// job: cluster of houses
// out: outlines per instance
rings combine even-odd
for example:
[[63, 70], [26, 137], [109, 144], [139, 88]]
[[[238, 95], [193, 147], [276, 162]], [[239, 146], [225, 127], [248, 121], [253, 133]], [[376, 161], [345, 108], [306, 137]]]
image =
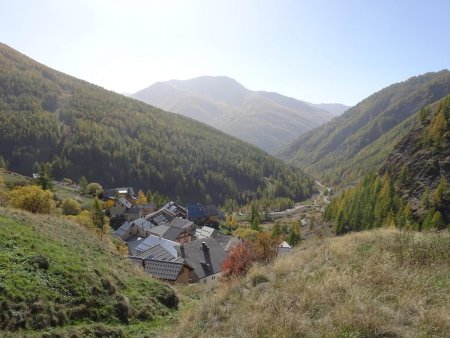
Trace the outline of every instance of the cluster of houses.
[[186, 208], [174, 202], [169, 202], [157, 211], [153, 204], [137, 205], [133, 190], [129, 188], [120, 188], [113, 191], [107, 191], [106, 198], [110, 198], [109, 194], [113, 194], [115, 203], [109, 210], [112, 222], [116, 224], [122, 223], [114, 233], [115, 237], [127, 245], [130, 259], [147, 273], [153, 277], [167, 281], [185, 284], [192, 283], [215, 283], [220, 278], [222, 265], [229, 252], [236, 244], [240, 243], [240, 239], [225, 235], [217, 229], [218, 223], [223, 216], [214, 205], [204, 206], [199, 204], [191, 205]]

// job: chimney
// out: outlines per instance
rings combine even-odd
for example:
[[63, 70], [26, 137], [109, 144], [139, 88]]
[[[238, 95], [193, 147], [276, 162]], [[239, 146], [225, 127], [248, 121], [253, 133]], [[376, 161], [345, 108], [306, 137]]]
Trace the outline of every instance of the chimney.
[[205, 241], [202, 242], [202, 247], [203, 251], [209, 251], [209, 248]]

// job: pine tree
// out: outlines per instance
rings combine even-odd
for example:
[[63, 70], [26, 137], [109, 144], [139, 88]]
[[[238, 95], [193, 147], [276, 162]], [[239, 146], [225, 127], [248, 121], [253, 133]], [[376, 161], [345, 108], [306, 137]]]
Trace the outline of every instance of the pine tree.
[[96, 197], [94, 200], [92, 210], [92, 220], [95, 226], [101, 230], [103, 229], [103, 226], [105, 222], [105, 216], [103, 211], [100, 205], [100, 202], [98, 198]]
[[85, 176], [82, 176], [79, 181], [79, 183], [80, 189], [82, 194], [86, 194], [87, 192], [88, 181], [87, 180]]
[[53, 187], [53, 182], [52, 184], [53, 177], [50, 171], [50, 165], [45, 163], [41, 163], [43, 164], [38, 164], [38, 176], [37, 180], [36, 180], [39, 186], [44, 190], [51, 190]]
[[258, 216], [257, 218], [256, 216], [251, 224], [251, 229], [257, 231], [261, 231], [261, 229], [259, 220]]

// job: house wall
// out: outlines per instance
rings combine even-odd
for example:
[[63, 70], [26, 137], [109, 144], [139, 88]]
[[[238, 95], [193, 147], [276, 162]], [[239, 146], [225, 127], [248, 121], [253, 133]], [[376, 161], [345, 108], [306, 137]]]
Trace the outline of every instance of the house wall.
[[217, 284], [220, 279], [221, 275], [221, 272], [214, 274], [203, 278], [198, 281], [201, 284], [207, 284], [212, 285]]
[[176, 283], [183, 284], [188, 284], [189, 282], [189, 269], [184, 266], [183, 267], [176, 281]]
[[126, 208], [123, 206], [114, 206], [110, 208], [110, 213], [111, 217], [114, 217], [123, 216], [125, 212]]
[[292, 251], [292, 249], [290, 248], [278, 248], [277, 251], [277, 255], [280, 256], [286, 255], [291, 253]]

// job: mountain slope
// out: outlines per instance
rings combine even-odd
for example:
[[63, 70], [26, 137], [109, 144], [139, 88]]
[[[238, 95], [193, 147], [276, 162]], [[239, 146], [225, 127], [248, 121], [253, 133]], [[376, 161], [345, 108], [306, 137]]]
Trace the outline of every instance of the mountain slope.
[[333, 220], [336, 233], [343, 233], [348, 231], [363, 230], [386, 225], [402, 228], [412, 228], [417, 230], [435, 228], [441, 229], [450, 226], [450, 189], [448, 183], [450, 179], [450, 94], [443, 99], [423, 109], [415, 115], [410, 131], [398, 143], [386, 158], [377, 174], [367, 174], [364, 178], [356, 187], [346, 190], [338, 197], [333, 199], [325, 211], [325, 218]]
[[184, 201], [212, 201], [220, 204], [228, 197], [244, 202], [251, 198], [265, 196], [285, 196], [300, 200], [311, 192], [312, 181], [299, 170], [291, 168], [279, 160], [250, 145], [194, 120], [160, 110], [133, 99], [122, 96], [48, 68], [30, 59], [5, 45], [0, 45], [0, 154], [8, 161], [10, 169], [30, 176], [35, 162], [51, 162], [54, 175], [58, 178], [68, 177], [77, 180], [84, 175], [90, 181], [97, 181], [106, 186], [130, 185], [159, 192], [174, 199], [178, 197]]
[[153, 331], [178, 304], [177, 296], [171, 288], [155, 280], [136, 268], [127, 258], [122, 256], [105, 241], [101, 241], [90, 231], [73, 222], [56, 215], [37, 215], [18, 210], [0, 209], [0, 336], [5, 337], [44, 336], [44, 332], [52, 331], [57, 336], [98, 336], [123, 337], [126, 331], [138, 328], [145, 332]]
[[273, 265], [253, 268], [247, 277], [214, 290], [214, 294], [204, 298], [197, 306], [189, 308], [175, 332], [165, 336], [170, 337], [207, 337], [213, 335], [217, 337], [447, 337], [450, 330], [450, 285], [448, 277], [450, 266], [450, 233], [412, 233], [381, 229], [338, 237], [305, 241], [291, 254], [278, 258]]
[[282, 146], [286, 145], [301, 134], [331, 119], [336, 114], [328, 112], [328, 108], [335, 112], [343, 107], [332, 105], [324, 105], [320, 107], [275, 93], [267, 92], [256, 92], [248, 90], [236, 81], [226, 77], [211, 77], [205, 76], [184, 81], [174, 80], [163, 82], [159, 82], [134, 94], [133, 97], [166, 110], [175, 112], [198, 120], [255, 145], [269, 152], [273, 152]]
[[[352, 182], [360, 178], [362, 173], [371, 170], [376, 170], [383, 160], [385, 156], [376, 156], [377, 151], [381, 150], [386, 155], [407, 131], [406, 125], [402, 128], [397, 129], [398, 133], [387, 134], [398, 126], [410, 117], [423, 107], [436, 101], [450, 93], [450, 73], [447, 69], [436, 73], [429, 73], [411, 78], [406, 81], [392, 85], [370, 96], [342, 115], [334, 119], [326, 124], [303, 135], [281, 152], [279, 156], [293, 164], [307, 168], [309, 172], [317, 174], [328, 183], [335, 184]], [[370, 165], [363, 164], [367, 158], [366, 154], [373, 154]], [[380, 141], [385, 137], [389, 138], [389, 143]], [[359, 163], [359, 169], [354, 168], [355, 163]], [[382, 143], [385, 148], [380, 148]], [[377, 147], [376, 142], [380, 142]]]

